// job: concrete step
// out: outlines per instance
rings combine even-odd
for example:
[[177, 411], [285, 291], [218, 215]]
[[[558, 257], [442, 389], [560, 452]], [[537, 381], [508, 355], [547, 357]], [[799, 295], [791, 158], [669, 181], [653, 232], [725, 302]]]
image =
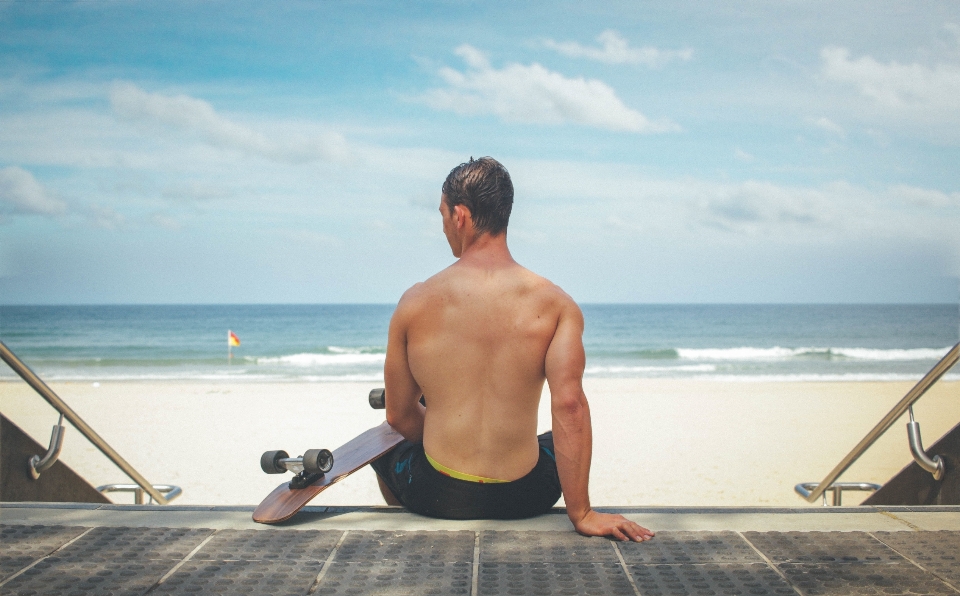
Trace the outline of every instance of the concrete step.
[[428, 519], [388, 507], [314, 507], [281, 526], [261, 526], [249, 520], [253, 507], [146, 506], [18, 503], [0, 505], [0, 593], [7, 594], [219, 594], [658, 594], [959, 594], [960, 588], [960, 507], [750, 508], [621, 508], [616, 510], [657, 531], [657, 537], [646, 543], [623, 543], [576, 535], [562, 510], [530, 520], [458, 522]]

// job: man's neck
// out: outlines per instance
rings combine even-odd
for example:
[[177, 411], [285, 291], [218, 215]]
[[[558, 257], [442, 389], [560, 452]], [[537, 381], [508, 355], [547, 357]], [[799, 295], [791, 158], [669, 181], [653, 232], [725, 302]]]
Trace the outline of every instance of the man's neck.
[[467, 265], [485, 268], [496, 268], [516, 264], [509, 250], [506, 240], [506, 231], [496, 236], [486, 233], [482, 234], [465, 242], [458, 262]]

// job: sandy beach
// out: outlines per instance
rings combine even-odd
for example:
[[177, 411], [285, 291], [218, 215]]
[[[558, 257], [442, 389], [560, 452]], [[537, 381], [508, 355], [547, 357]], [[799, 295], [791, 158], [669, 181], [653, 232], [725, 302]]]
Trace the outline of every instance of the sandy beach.
[[[584, 383], [592, 410], [595, 442], [590, 491], [594, 505], [674, 505], [678, 506], [737, 505], [801, 506], [806, 503], [792, 491], [795, 483], [820, 480], [913, 385], [907, 382], [729, 382], [661, 379], [589, 379]], [[51, 387], [150, 482], [182, 486], [181, 504], [256, 504], [279, 482], [279, 477], [262, 474], [258, 462], [262, 451], [281, 448], [294, 454], [313, 447], [336, 447], [384, 418], [382, 412], [369, 409], [365, 399], [372, 383], [228, 383], [179, 381], [155, 382], [51, 383]], [[903, 420], [898, 422], [841, 479], [884, 483], [910, 461]], [[44, 445], [57, 418], [54, 410], [22, 382], [1, 382], [2, 412]], [[960, 382], [940, 382], [914, 407], [926, 444], [931, 444], [960, 420]], [[95, 485], [130, 481], [69, 424], [61, 459]], [[381, 504], [373, 473], [367, 468], [319, 496], [313, 504]], [[540, 430], [550, 429], [549, 396], [545, 390], [540, 413]], [[845, 504], [854, 504], [865, 498], [853, 492], [845, 497]], [[115, 502], [132, 502], [132, 494], [115, 494]]]

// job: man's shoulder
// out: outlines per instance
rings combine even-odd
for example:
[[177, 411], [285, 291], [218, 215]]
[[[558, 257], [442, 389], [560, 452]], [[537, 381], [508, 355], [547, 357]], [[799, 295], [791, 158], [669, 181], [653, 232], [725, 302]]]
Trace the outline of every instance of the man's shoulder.
[[565, 292], [561, 287], [550, 280], [536, 273], [524, 268], [525, 281], [533, 292], [544, 299], [548, 300], [564, 310], [569, 309], [574, 309], [579, 312], [579, 307], [570, 295]]
[[[539, 304], [540, 309], [552, 307], [558, 311], [579, 313], [579, 308], [575, 301], [559, 286], [550, 280], [517, 264], [506, 280], [500, 282], [497, 291], [500, 295], [513, 295], [522, 302]], [[434, 306], [433, 302], [446, 300], [465, 292], [477, 295], [475, 271], [461, 271], [454, 267], [450, 267], [441, 271], [424, 281], [413, 285], [402, 295], [398, 308], [410, 313]], [[480, 293], [491, 290], [485, 287]]]
[[416, 306], [418, 303], [422, 302], [429, 293], [428, 281], [422, 282], [418, 282], [406, 290], [403, 294], [398, 304], [398, 309], [409, 309]]
[[433, 302], [441, 298], [445, 291], [447, 284], [442, 277], [443, 271], [423, 281], [416, 283], [406, 290], [401, 297], [397, 307], [397, 312], [400, 313], [412, 314], [424, 308], [429, 308]]

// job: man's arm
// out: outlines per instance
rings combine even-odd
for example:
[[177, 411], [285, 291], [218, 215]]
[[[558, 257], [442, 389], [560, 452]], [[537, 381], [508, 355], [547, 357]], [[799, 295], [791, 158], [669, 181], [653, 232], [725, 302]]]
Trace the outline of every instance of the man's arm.
[[411, 293], [415, 290], [416, 286], [403, 295], [390, 321], [384, 372], [386, 403], [386, 416], [388, 423], [409, 440], [415, 442], [422, 442], [425, 409], [419, 402], [421, 390], [410, 369], [407, 357], [407, 333], [413, 300]]
[[554, 443], [558, 472], [569, 518], [579, 533], [591, 536], [612, 536], [619, 540], [643, 541], [653, 537], [654, 533], [619, 515], [598, 513], [590, 508], [588, 485], [592, 453], [592, 432], [589, 408], [582, 386], [582, 378], [585, 366], [585, 354], [582, 341], [583, 317], [578, 307], [570, 300], [563, 308], [554, 337], [547, 351], [545, 365], [546, 377], [550, 388]]

